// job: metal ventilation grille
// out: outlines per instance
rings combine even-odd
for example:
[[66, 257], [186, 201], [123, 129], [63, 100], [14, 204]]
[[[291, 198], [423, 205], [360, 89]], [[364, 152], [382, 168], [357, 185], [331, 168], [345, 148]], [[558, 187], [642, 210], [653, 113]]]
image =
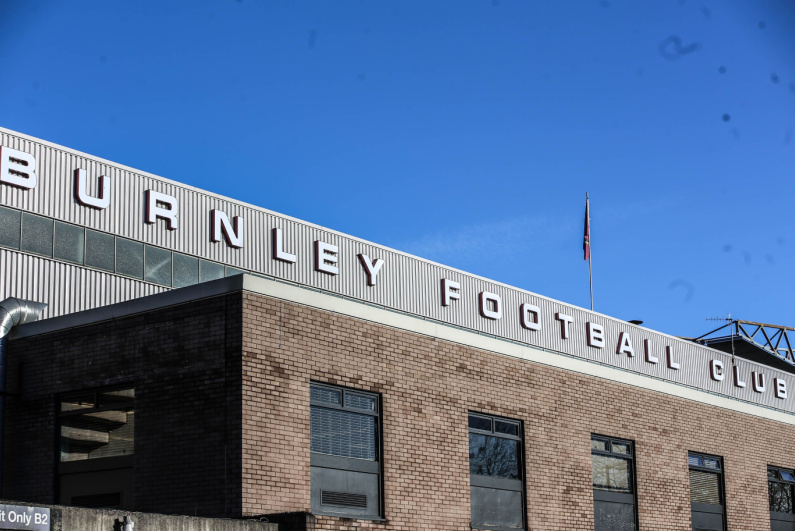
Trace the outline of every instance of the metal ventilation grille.
[[325, 491], [321, 491], [321, 505], [328, 505], [345, 507], [363, 509], [367, 509], [367, 495], [332, 491]]
[[72, 497], [71, 505], [78, 507], [95, 508], [121, 508], [121, 492], [115, 492], [113, 493], [108, 493], [92, 495], [78, 496]]

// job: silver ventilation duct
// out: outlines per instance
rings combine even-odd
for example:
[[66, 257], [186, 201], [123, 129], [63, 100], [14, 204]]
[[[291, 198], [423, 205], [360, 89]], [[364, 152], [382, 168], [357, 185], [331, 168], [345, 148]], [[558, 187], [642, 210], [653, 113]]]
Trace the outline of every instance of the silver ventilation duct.
[[13, 327], [19, 325], [37, 320], [40, 316], [42, 312], [47, 306], [47, 304], [11, 297], [0, 302], [0, 338], [5, 338], [10, 332]]
[[6, 383], [8, 344], [8, 336], [14, 326], [36, 321], [47, 306], [47, 304], [11, 297], [0, 302], [0, 497], [2, 497], [3, 490], [4, 444], [4, 431], [5, 415]]

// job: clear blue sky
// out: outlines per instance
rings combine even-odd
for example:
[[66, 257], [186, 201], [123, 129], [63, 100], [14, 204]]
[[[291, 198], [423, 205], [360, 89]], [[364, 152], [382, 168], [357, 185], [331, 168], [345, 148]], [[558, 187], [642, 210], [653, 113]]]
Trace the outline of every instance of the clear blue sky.
[[581, 254], [585, 192], [591, 195], [595, 310], [620, 318], [644, 320], [648, 327], [677, 335], [699, 335], [714, 325], [704, 318], [724, 315], [794, 326], [795, 198], [795, 3], [791, 0], [711, 0], [530, 2], [513, 0], [364, 2], [336, 1], [303, 2], [246, 0], [153, 2], [0, 0], [0, 125], [114, 161], [328, 227], [579, 306], [588, 307], [588, 267]]

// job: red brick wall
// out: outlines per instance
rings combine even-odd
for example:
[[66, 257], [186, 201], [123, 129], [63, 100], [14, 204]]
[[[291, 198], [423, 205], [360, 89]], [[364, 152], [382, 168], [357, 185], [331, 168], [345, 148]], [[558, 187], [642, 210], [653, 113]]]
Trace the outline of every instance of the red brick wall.
[[469, 488], [467, 411], [474, 410], [523, 420], [525, 428], [528, 528], [534, 530], [593, 530], [590, 443], [591, 432], [634, 440], [636, 444], [639, 522], [642, 530], [691, 530], [687, 450], [723, 455], [726, 471], [727, 513], [730, 531], [769, 530], [766, 467], [771, 464], [795, 468], [794, 427], [674, 397], [486, 352], [246, 292], [243, 316], [243, 513], [258, 514], [309, 510], [309, 381], [316, 380], [383, 394], [385, 523], [318, 517], [317, 529], [469, 530]]
[[126, 383], [135, 387], [135, 509], [141, 511], [207, 516], [240, 515], [240, 403], [241, 293], [235, 293], [151, 312], [10, 342], [9, 391], [21, 394], [8, 400], [6, 432], [4, 498], [51, 504], [57, 500], [55, 481], [56, 458], [56, 395], [60, 393]]

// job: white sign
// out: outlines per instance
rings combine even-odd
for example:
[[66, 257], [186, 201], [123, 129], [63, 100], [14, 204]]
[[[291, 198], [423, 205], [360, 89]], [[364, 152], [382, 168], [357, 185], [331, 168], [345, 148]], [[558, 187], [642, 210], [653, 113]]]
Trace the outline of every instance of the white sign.
[[50, 509], [41, 507], [10, 505], [0, 504], [0, 529], [17, 530], [48, 531], [51, 529]]

